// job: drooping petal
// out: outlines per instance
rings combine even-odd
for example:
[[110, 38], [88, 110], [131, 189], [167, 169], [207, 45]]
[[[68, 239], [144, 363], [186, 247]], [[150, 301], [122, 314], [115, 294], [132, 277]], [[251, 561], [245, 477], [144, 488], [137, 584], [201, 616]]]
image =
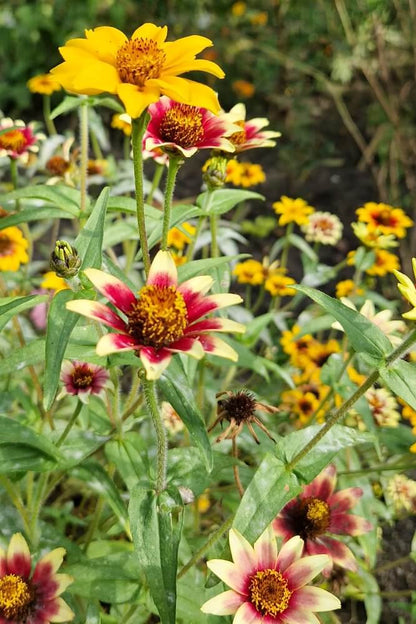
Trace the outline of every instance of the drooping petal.
[[114, 306], [126, 313], [130, 311], [132, 304], [136, 302], [136, 297], [134, 294], [126, 284], [114, 276], [97, 269], [90, 268], [84, 271], [85, 274], [99, 292], [105, 296]]
[[171, 253], [167, 251], [160, 250], [156, 255], [151, 265], [146, 284], [149, 285], [153, 285], [161, 287], [173, 286], [177, 286], [177, 269]]
[[115, 329], [125, 332], [127, 331], [127, 324], [107, 306], [99, 302], [88, 300], [79, 300], [67, 301], [66, 308], [71, 311], [76, 312], [86, 317], [97, 321]]
[[28, 578], [31, 570], [31, 557], [28, 545], [26, 541], [21, 533], [17, 533], [12, 536], [7, 551], [7, 565], [8, 573], [17, 575]]
[[140, 357], [146, 372], [146, 378], [149, 380], [154, 380], [158, 379], [169, 364], [172, 356], [172, 353], [167, 349], [162, 348], [157, 351], [151, 347], [145, 347], [140, 350]]
[[207, 613], [215, 615], [232, 615], [240, 606], [244, 600], [244, 597], [237, 593], [231, 590], [222, 593], [214, 597], [207, 601], [201, 606], [201, 610], [203, 613]]
[[239, 570], [244, 574], [248, 574], [256, 567], [256, 556], [253, 548], [243, 535], [235, 529], [231, 529], [229, 533], [229, 538], [230, 548], [233, 560]]
[[294, 562], [286, 569], [284, 573], [289, 585], [289, 589], [293, 591], [305, 585], [327, 566], [330, 561], [329, 555], [317, 555], [309, 557], [304, 557]]
[[277, 569], [283, 572], [290, 566], [300, 558], [302, 554], [304, 546], [304, 541], [297, 535], [288, 540], [287, 542], [283, 543], [278, 555], [276, 565]]
[[257, 540], [254, 545], [254, 550], [259, 568], [269, 568], [274, 569], [276, 564], [277, 554], [277, 545], [273, 530], [270, 525]]
[[336, 469], [334, 464], [329, 464], [311, 483], [304, 488], [301, 496], [302, 498], [313, 497], [326, 501], [333, 491], [336, 484]]
[[218, 559], [207, 561], [207, 566], [212, 572], [232, 589], [241, 594], [247, 594], [247, 583], [248, 573], [245, 573], [244, 570], [237, 566], [236, 564], [229, 561]]
[[138, 118], [147, 107], [152, 103], [158, 100], [160, 93], [160, 89], [157, 85], [153, 86], [147, 85], [143, 88], [127, 83], [120, 83], [117, 88], [117, 95], [123, 103], [127, 114], [133, 119]]
[[205, 334], [198, 337], [203, 347], [205, 352], [234, 361], [238, 361], [238, 353], [229, 345], [219, 337], [207, 334]]
[[96, 348], [96, 353], [101, 356], [104, 356], [121, 351], [126, 351], [139, 349], [137, 343], [131, 336], [124, 334], [110, 333], [101, 337], [98, 342]]
[[341, 606], [339, 599], [329, 592], [319, 587], [308, 586], [299, 588], [292, 596], [290, 606], [294, 606], [303, 609], [317, 612], [321, 612], [339, 609]]

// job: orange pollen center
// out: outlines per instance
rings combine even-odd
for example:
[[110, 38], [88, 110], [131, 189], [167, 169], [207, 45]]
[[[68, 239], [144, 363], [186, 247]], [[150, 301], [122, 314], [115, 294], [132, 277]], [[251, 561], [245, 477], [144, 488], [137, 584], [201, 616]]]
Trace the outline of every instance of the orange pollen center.
[[0, 148], [7, 150], [11, 150], [18, 151], [24, 148], [26, 141], [24, 134], [18, 129], [13, 129], [0, 135]]
[[156, 42], [150, 39], [137, 38], [128, 41], [117, 51], [116, 58], [116, 67], [122, 82], [132, 84], [143, 88], [147, 80], [158, 78], [166, 59], [166, 55], [164, 51], [159, 48]]
[[164, 142], [171, 142], [176, 144], [185, 149], [195, 146], [204, 136], [204, 132], [202, 120], [202, 115], [197, 107], [191, 106], [184, 104], [178, 104], [166, 111], [160, 125], [160, 136]]
[[76, 367], [72, 374], [72, 382], [75, 387], [80, 389], [89, 387], [92, 383], [93, 379], [93, 375], [90, 370], [83, 367]]
[[31, 605], [35, 598], [35, 591], [31, 584], [27, 581], [23, 580], [20, 576], [13, 574], [7, 574], [0, 579], [0, 614], [2, 618], [6, 618], [7, 620], [23, 622], [25, 621]]
[[330, 525], [330, 520], [331, 516], [330, 512], [330, 508], [327, 502], [318, 498], [313, 497], [309, 497], [300, 501], [299, 508], [299, 514], [302, 526], [299, 532], [303, 537], [312, 539], [326, 532]]
[[377, 223], [378, 224], [386, 226], [394, 226], [396, 222], [394, 218], [392, 218], [391, 212], [388, 210], [382, 210], [381, 212], [375, 215], [374, 214], [374, 218]]
[[6, 235], [0, 233], [0, 257], [4, 256], [9, 255], [13, 252], [13, 241]]
[[320, 219], [316, 224], [316, 228], [320, 230], [325, 233], [330, 232], [333, 230], [333, 224], [330, 220], [326, 219]]
[[227, 137], [229, 141], [230, 141], [235, 145], [241, 145], [245, 143], [246, 139], [245, 123], [242, 119], [241, 121], [234, 122], [233, 121], [234, 125], [240, 126], [242, 129], [241, 131], [233, 133], [230, 137]]
[[128, 332], [139, 344], [157, 349], [167, 347], [182, 337], [188, 321], [186, 304], [181, 293], [173, 286], [162, 286], [150, 285], [142, 288], [139, 293], [139, 298], [133, 306], [128, 315]]
[[70, 167], [70, 162], [62, 157], [57, 155], [51, 157], [46, 163], [46, 169], [52, 174], [60, 176], [67, 172]]
[[272, 569], [265, 569], [257, 572], [251, 577], [249, 587], [249, 599], [256, 609], [263, 617], [267, 616], [276, 617], [287, 609], [293, 592], [289, 590], [287, 581], [279, 571]]

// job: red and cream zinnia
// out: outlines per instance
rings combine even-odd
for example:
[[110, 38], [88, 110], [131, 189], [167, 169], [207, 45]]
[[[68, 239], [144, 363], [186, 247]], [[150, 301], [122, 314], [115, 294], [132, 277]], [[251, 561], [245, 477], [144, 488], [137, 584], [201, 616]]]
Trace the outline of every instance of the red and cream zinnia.
[[286, 504], [272, 524], [275, 533], [286, 541], [296, 535], [300, 536], [304, 541], [304, 553], [309, 555], [324, 554], [329, 555], [330, 560], [324, 571], [325, 576], [329, 575], [334, 564], [353, 571], [357, 569], [355, 558], [351, 550], [342, 542], [327, 534], [358, 536], [370, 531], [372, 526], [365, 518], [347, 513], [351, 508], [355, 506], [363, 493], [362, 489], [357, 486], [334, 492], [336, 484], [336, 467], [331, 463], [309, 484], [305, 487], [300, 495]]
[[221, 616], [234, 615], [233, 624], [318, 624], [314, 612], [330, 611], [340, 608], [340, 601], [332, 594], [322, 588], [306, 585], [328, 564], [328, 558], [325, 554], [302, 558], [303, 542], [300, 537], [295, 536], [283, 545], [279, 553], [272, 529], [269, 527], [252, 546], [238, 531], [231, 529], [229, 535], [230, 546], [233, 562], [216, 559], [207, 562], [207, 567], [231, 588], [204, 603], [201, 608], [203, 612]]
[[0, 624], [42, 624], [70, 622], [75, 615], [60, 596], [73, 579], [69, 575], [56, 573], [62, 562], [65, 552], [65, 548], [57, 548], [43, 556], [37, 563], [32, 571], [32, 563], [29, 548], [24, 538], [19, 532], [12, 536], [7, 551], [0, 549]]
[[245, 332], [245, 326], [232, 320], [218, 317], [203, 318], [209, 313], [222, 308], [240, 303], [242, 299], [239, 295], [227, 293], [206, 296], [213, 283], [211, 276], [196, 276], [178, 285], [177, 268], [170, 252], [160, 250], [153, 260], [146, 283], [137, 296], [120, 280], [97, 269], [88, 269], [83, 271], [99, 292], [103, 295], [121, 312], [121, 317], [103, 303], [87, 300], [76, 300], [66, 303], [69, 309], [117, 330], [100, 338], [96, 348], [97, 354], [102, 356], [121, 351], [134, 351], [140, 358], [145, 369], [147, 379], [152, 380], [158, 379], [175, 353], [185, 353], [197, 359], [202, 358], [206, 352], [237, 362], [237, 353], [225, 342], [211, 333], [217, 331]]

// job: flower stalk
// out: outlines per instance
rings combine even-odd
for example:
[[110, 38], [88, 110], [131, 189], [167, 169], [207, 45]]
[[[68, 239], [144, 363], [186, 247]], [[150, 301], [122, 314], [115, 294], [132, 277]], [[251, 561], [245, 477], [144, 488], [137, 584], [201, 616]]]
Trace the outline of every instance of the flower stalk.
[[149, 120], [148, 111], [144, 111], [138, 118], [132, 120], [132, 143], [136, 201], [137, 219], [138, 228], [143, 261], [146, 277], [149, 273], [150, 267], [150, 257], [146, 230], [144, 201], [143, 166], [143, 158], [142, 147], [144, 134]]
[[169, 163], [166, 184], [164, 202], [163, 222], [162, 235], [161, 249], [166, 251], [168, 247], [167, 241], [170, 224], [170, 219], [172, 207], [172, 202], [176, 179], [179, 169], [183, 162], [182, 158], [175, 156], [171, 156], [169, 159]]
[[167, 459], [167, 438], [165, 428], [161, 416], [161, 411], [158, 406], [155, 383], [156, 382], [147, 380], [143, 374], [142, 381], [144, 394], [147, 407], [151, 417], [156, 432], [157, 440], [157, 465], [156, 488], [157, 494], [160, 494], [166, 487]]

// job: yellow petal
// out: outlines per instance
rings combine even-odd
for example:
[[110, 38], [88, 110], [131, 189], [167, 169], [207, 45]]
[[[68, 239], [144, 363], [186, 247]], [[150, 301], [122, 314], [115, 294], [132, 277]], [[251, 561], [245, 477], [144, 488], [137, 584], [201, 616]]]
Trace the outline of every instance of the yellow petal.
[[151, 39], [158, 44], [162, 44], [166, 40], [167, 32], [167, 26], [159, 27], [151, 23], [145, 23], [133, 32], [132, 39], [140, 38], [147, 39]]
[[100, 59], [114, 64], [117, 52], [128, 39], [124, 33], [117, 29], [112, 27], [103, 26], [90, 30], [86, 30], [86, 49], [90, 50]]
[[178, 59], [176, 63], [167, 65], [165, 64], [163, 68], [163, 74], [176, 75], [192, 71], [197, 71], [206, 72], [214, 75], [219, 78], [224, 78], [225, 74], [223, 70], [214, 62], [203, 59], [196, 59], [189, 61], [186, 59]]
[[142, 89], [134, 85], [124, 83], [118, 84], [117, 93], [124, 105], [127, 114], [131, 116], [132, 119], [138, 118], [145, 109], [153, 102], [157, 101], [160, 96], [160, 90], [155, 86], [146, 86]]
[[87, 89], [93, 89], [102, 92], [106, 92], [114, 94], [117, 93], [117, 88], [120, 83], [121, 82], [116, 69], [111, 65], [107, 63], [99, 61], [95, 61], [90, 63], [80, 70], [73, 80], [73, 86], [78, 92], [82, 92]]
[[163, 48], [167, 56], [166, 62], [168, 65], [184, 59], [193, 60], [196, 55], [207, 47], [211, 47], [213, 44], [211, 40], [205, 37], [198, 35], [192, 35], [190, 36], [184, 37], [172, 42], [167, 42]]

